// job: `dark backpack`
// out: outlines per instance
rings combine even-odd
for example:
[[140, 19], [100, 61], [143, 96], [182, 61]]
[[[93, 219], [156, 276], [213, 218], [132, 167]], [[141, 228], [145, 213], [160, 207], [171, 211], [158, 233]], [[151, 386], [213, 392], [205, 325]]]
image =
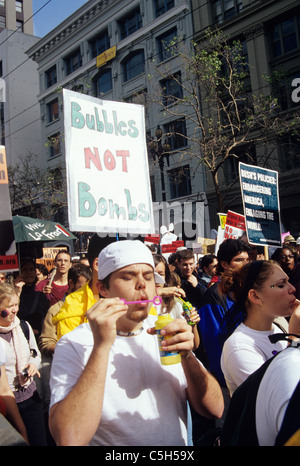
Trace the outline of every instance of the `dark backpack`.
[[[263, 364], [261, 367], [252, 374], [237, 388], [232, 396], [221, 434], [220, 441], [220, 446], [259, 446], [256, 429], [256, 417], [255, 419], [257, 393], [262, 379], [267, 369], [276, 356], [281, 353], [277, 353]], [[283, 445], [300, 427], [300, 404], [299, 400], [300, 392], [300, 382], [299, 382], [290, 400], [281, 426], [274, 445]], [[292, 334], [275, 334], [269, 337], [270, 341], [274, 343], [284, 339], [290, 342], [291, 346], [298, 348], [300, 347], [300, 343], [295, 342], [288, 337]]]
[[235, 391], [230, 401], [228, 410], [222, 430], [220, 441], [220, 446], [259, 446], [256, 430], [255, 413], [257, 393], [261, 381], [269, 365], [276, 356], [275, 355], [264, 363], [261, 367], [248, 377]]

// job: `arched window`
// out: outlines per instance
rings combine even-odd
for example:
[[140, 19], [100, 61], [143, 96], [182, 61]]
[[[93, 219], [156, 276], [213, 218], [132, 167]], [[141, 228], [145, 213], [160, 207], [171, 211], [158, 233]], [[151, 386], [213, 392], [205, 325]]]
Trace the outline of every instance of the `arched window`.
[[143, 50], [140, 50], [133, 52], [124, 60], [122, 64], [123, 68], [123, 78], [124, 82], [128, 81], [131, 79], [144, 73], [145, 69], [145, 63], [144, 52]]
[[99, 72], [96, 77], [96, 93], [98, 97], [112, 90], [112, 72], [110, 68], [106, 68]]

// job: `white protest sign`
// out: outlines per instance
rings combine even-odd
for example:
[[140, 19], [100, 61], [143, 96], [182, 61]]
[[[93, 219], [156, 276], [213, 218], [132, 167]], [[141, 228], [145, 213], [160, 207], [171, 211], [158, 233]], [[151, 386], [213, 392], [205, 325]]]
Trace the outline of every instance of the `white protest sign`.
[[71, 231], [83, 231], [103, 233], [144, 234], [155, 232], [152, 205], [145, 133], [144, 106], [120, 102], [106, 101], [64, 89], [63, 89], [65, 142], [68, 195], [69, 227]]

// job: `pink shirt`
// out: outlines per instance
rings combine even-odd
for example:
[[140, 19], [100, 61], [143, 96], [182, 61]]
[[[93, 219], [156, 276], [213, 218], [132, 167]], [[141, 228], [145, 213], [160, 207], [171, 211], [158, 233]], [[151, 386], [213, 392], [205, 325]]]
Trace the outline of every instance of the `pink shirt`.
[[[68, 285], [61, 286], [56, 284], [53, 281], [51, 286], [52, 290], [51, 293], [46, 293], [45, 295], [46, 297], [49, 301], [49, 305], [51, 306], [57, 302], [63, 299], [65, 295], [68, 291]], [[45, 286], [49, 284], [48, 278], [37, 283], [35, 287], [36, 291], [42, 291]]]

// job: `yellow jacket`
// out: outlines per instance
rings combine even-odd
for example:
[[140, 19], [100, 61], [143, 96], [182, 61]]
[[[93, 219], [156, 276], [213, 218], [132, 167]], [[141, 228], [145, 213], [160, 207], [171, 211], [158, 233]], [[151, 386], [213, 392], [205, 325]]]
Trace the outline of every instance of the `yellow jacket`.
[[93, 293], [89, 285], [89, 282], [88, 282], [76, 291], [72, 293], [65, 298], [65, 301], [60, 310], [57, 314], [53, 316], [52, 322], [56, 327], [57, 337], [57, 341], [65, 334], [69, 332], [74, 329], [81, 324], [87, 322], [86, 314], [87, 310], [93, 306], [97, 301], [94, 297]]

